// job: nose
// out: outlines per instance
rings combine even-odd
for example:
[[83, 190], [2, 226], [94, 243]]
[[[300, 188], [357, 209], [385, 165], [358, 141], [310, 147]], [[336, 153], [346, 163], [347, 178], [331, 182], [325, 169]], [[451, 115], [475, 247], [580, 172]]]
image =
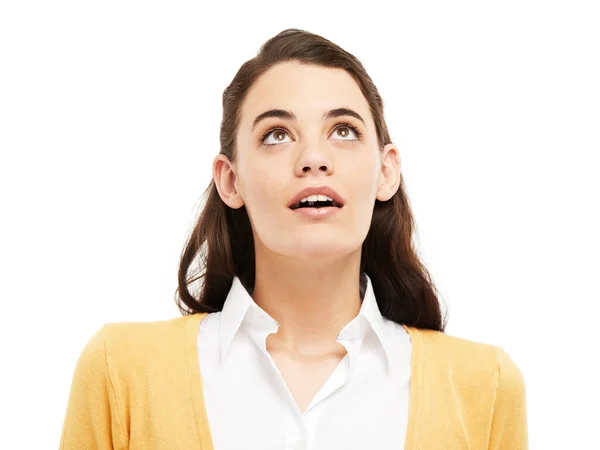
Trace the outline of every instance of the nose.
[[[318, 170], [325, 171], [323, 172], [328, 172], [329, 170], [327, 165], [321, 165]], [[305, 173], [311, 170], [312, 169], [311, 166], [304, 166], [302, 170]]]
[[331, 161], [323, 151], [314, 150], [305, 152], [301, 157], [298, 162], [299, 163], [297, 167], [301, 168], [301, 173], [298, 175], [306, 174], [312, 172], [314, 173], [323, 172], [328, 175], [332, 173], [333, 169], [333, 165]]

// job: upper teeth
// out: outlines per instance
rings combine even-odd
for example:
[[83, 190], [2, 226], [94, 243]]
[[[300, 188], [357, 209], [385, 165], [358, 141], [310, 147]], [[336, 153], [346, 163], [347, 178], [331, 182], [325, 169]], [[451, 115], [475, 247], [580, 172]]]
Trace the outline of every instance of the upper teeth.
[[311, 195], [302, 199], [301, 199], [300, 203], [305, 202], [310, 201], [308, 202], [325, 201], [332, 201], [333, 203], [333, 199], [327, 196], [319, 194], [315, 194], [317, 195]]

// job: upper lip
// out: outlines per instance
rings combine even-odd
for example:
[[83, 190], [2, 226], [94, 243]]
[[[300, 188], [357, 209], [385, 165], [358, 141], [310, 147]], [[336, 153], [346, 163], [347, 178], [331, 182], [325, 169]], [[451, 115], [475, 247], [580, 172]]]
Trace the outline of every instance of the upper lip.
[[321, 194], [329, 197], [333, 199], [336, 204], [340, 207], [344, 205], [344, 201], [340, 195], [332, 188], [327, 186], [314, 186], [312, 187], [307, 187], [298, 192], [293, 198], [288, 205], [290, 208], [300, 203], [302, 199], [310, 195]]

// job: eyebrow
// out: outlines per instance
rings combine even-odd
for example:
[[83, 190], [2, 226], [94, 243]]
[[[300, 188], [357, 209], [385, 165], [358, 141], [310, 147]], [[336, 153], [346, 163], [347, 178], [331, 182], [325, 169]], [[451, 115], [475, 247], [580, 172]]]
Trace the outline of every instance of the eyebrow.
[[[280, 109], [272, 109], [267, 111], [266, 111], [256, 117], [253, 122], [251, 130], [253, 131], [256, 126], [260, 121], [269, 117], [274, 117], [286, 120], [292, 120], [297, 122], [297, 118], [294, 113], [288, 110]], [[332, 118], [343, 116], [351, 116], [361, 121], [366, 126], [364, 119], [354, 110], [347, 108], [337, 108], [326, 111], [321, 118], [325, 120]]]

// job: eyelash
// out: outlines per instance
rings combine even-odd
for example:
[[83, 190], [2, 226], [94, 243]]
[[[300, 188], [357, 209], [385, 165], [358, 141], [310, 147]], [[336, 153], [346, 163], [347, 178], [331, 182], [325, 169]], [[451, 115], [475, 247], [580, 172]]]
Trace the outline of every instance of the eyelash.
[[[348, 128], [352, 130], [357, 136], [357, 140], [361, 140], [363, 135], [356, 127], [348, 123], [340, 123], [331, 131], [335, 131], [339, 128]], [[284, 128], [278, 127], [269, 129], [266, 133], [264, 133], [260, 139], [260, 142], [263, 144], [269, 134], [275, 131], [279, 131], [288, 132]], [[267, 145], [277, 145], [275, 144], [264, 144]]]

